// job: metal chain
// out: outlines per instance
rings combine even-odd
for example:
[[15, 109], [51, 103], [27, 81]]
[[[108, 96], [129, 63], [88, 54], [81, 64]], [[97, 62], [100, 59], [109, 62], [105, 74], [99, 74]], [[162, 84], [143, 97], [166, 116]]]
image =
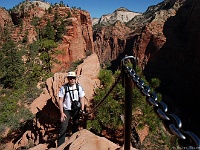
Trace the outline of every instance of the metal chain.
[[158, 98], [155, 92], [151, 92], [150, 87], [146, 85], [144, 85], [144, 81], [139, 77], [133, 69], [129, 67], [124, 64], [124, 71], [128, 77], [129, 77], [133, 80], [135, 84], [139, 89], [144, 96], [146, 96], [146, 100], [149, 105], [153, 106], [154, 109], [156, 114], [163, 122], [166, 128], [169, 133], [174, 135], [177, 137], [178, 137], [180, 143], [186, 143], [188, 144], [181, 148], [190, 150], [195, 149], [196, 149], [200, 150], [200, 140], [197, 135], [189, 131], [184, 131], [182, 128], [182, 122], [180, 118], [177, 115], [168, 113], [168, 109], [167, 105], [163, 102], [157, 102]]

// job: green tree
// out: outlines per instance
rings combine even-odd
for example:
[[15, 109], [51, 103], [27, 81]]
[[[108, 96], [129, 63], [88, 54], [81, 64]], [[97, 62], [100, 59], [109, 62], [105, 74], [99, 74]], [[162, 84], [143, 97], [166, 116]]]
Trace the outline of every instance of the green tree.
[[63, 34], [66, 32], [65, 23], [63, 22], [57, 27], [56, 38], [55, 40], [58, 41], [62, 40]]
[[3, 74], [1, 80], [5, 87], [10, 87], [8, 88], [14, 87], [16, 88], [18, 80], [20, 80], [23, 75], [24, 69], [24, 63], [22, 60], [22, 52], [19, 50], [17, 48], [14, 42], [11, 39], [4, 44], [3, 45], [0, 53], [2, 58], [0, 64], [1, 71]]
[[158, 88], [160, 85], [160, 81], [161, 83], [160, 79], [156, 78], [152, 78], [150, 82], [151, 87], [154, 89]]
[[52, 7], [51, 5], [48, 9], [48, 13], [51, 14], [52, 12]]
[[8, 24], [4, 29], [2, 37], [2, 40], [5, 41], [9, 40], [11, 38], [10, 35], [10, 29], [8, 28]]
[[39, 41], [40, 49], [39, 48], [40, 55], [39, 57], [42, 62], [42, 66], [44, 70], [48, 73], [52, 72], [51, 71], [52, 66], [54, 61], [53, 57], [54, 51], [55, 53], [54, 49], [55, 47], [56, 49], [57, 45], [53, 40], [45, 39], [41, 39], [43, 40]]
[[60, 2], [60, 6], [63, 7], [65, 6], [64, 2], [61, 0]]
[[35, 84], [34, 83], [39, 81], [39, 77], [40, 78], [42, 74], [42, 69], [43, 71], [41, 64], [40, 66], [40, 62], [38, 54], [40, 47], [39, 43], [38, 42], [34, 42], [28, 46], [28, 50], [26, 54], [26, 80], [29, 85]]
[[43, 32], [43, 38], [46, 38], [50, 40], [54, 40], [55, 38], [55, 34], [53, 26], [50, 20], [49, 21], [48, 19], [47, 24], [44, 29]]
[[54, 16], [54, 22], [58, 21], [59, 17], [58, 11], [55, 11]]
[[[93, 120], [88, 120], [87, 123], [87, 128], [95, 131], [99, 133], [103, 130], [101, 129], [107, 128], [114, 131], [116, 129], [123, 124], [120, 118], [120, 115], [123, 114], [123, 110], [122, 108], [123, 106], [121, 102], [123, 97], [121, 96], [121, 92], [123, 92], [121, 85], [118, 85], [106, 99], [104, 102], [98, 109], [95, 113]], [[101, 70], [99, 76], [100, 81], [101, 79], [101, 84], [103, 87], [103, 89], [97, 89], [96, 92], [97, 93], [94, 97], [94, 100], [93, 105], [96, 106], [104, 97], [110, 88], [114, 80], [113, 81], [113, 76], [111, 71], [105, 70]]]

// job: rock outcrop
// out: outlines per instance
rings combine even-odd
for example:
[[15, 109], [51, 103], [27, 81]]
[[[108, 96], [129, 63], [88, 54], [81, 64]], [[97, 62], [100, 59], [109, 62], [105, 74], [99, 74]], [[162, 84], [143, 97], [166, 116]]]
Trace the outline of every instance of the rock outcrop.
[[[66, 142], [57, 148], [51, 148], [48, 150], [65, 150], [66, 148], [69, 150], [108, 150], [106, 149], [113, 150], [123, 150], [124, 148], [114, 143], [103, 137], [98, 136], [94, 134], [87, 130], [83, 129], [73, 134], [71, 137], [66, 139]], [[30, 150], [43, 150], [47, 149], [47, 146], [44, 144], [40, 144], [34, 147], [29, 149]], [[136, 150], [136, 149], [131, 147], [130, 150]]]
[[10, 14], [8, 13], [9, 12], [4, 9], [0, 7], [0, 12], [1, 16], [0, 17], [0, 25], [2, 30], [7, 24], [11, 24], [12, 26], [12, 21], [10, 17]]
[[0, 15], [1, 13], [0, 18], [0, 39], [3, 40], [5, 30], [4, 32], [4, 28], [9, 25], [10, 26], [14, 25], [13, 24], [12, 20], [9, 13], [7, 12], [9, 11], [7, 11], [3, 8], [0, 7]]
[[[119, 21], [117, 21], [113, 26], [105, 27], [103, 27], [100, 29], [95, 30], [93, 34], [94, 34], [94, 50], [97, 54], [99, 58], [101, 63], [110, 62], [121, 56], [119, 55], [125, 53], [126, 50], [127, 40], [126, 40], [130, 32], [130, 28], [129, 28], [123, 23]], [[118, 65], [120, 64], [115, 64]]]
[[[67, 142], [62, 145], [56, 149], [59, 150], [64, 150], [66, 147], [70, 149], [68, 150], [90, 150], [88, 149], [95, 150], [107, 150], [105, 149], [114, 150], [118, 150], [116, 149], [122, 150], [123, 148], [116, 144], [103, 137], [100, 137], [88, 131], [83, 129], [83, 130], [77, 132], [70, 137]], [[136, 150], [133, 148], [131, 148], [131, 150]]]
[[72, 10], [74, 11], [73, 13], [77, 15], [68, 19], [72, 22], [71, 25], [66, 27], [67, 31], [67, 33], [63, 36], [63, 40], [61, 44], [60, 43], [57, 49], [63, 51], [65, 55], [59, 55], [55, 57], [58, 59], [61, 63], [62, 61], [62, 65], [57, 65], [55, 64], [53, 71], [54, 72], [66, 70], [72, 62], [85, 58], [86, 54], [88, 53], [92, 53], [94, 50], [93, 43], [92, 28], [92, 24], [91, 20], [90, 15], [88, 12], [79, 10]]

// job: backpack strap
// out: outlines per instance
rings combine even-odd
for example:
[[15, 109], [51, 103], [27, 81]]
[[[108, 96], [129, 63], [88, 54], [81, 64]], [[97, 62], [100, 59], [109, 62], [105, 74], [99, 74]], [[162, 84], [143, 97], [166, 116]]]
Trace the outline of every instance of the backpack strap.
[[64, 98], [63, 101], [64, 101], [69, 88], [68, 89], [68, 84], [69, 83], [63, 85], [63, 86], [65, 90]]
[[[72, 100], [71, 92], [69, 91], [72, 91], [77, 90], [78, 92], [78, 98], [79, 98], [79, 87], [80, 85], [76, 83], [76, 89], [72, 90], [69, 89], [69, 84], [68, 83], [64, 85], [63, 86], [65, 90], [64, 98], [64, 100], [68, 91], [69, 93], [71, 102]], [[73, 98], [74, 96], [74, 91], [73, 93]], [[78, 100], [79, 100], [79, 99], [78, 99]]]
[[76, 84], [76, 88], [78, 92], [78, 98], [79, 96], [79, 86], [80, 86], [77, 82]]

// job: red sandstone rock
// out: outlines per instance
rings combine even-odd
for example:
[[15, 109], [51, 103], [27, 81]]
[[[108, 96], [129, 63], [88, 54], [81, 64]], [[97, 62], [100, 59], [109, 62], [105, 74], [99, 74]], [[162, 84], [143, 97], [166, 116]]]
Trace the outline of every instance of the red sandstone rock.
[[2, 31], [0, 33], [1, 35], [3, 31], [2, 29], [6, 26], [9, 25], [13, 25], [12, 20], [10, 17], [9, 13], [4, 9], [0, 7], [0, 15], [1, 13], [0, 18], [0, 26]]
[[47, 145], [43, 144], [40, 144], [34, 147], [29, 149], [30, 150], [47, 150], [47, 148], [48, 150]]
[[86, 96], [87, 100], [91, 100], [93, 97], [94, 92], [95, 88], [99, 87], [100, 85], [100, 79], [99, 81], [98, 76], [100, 69], [100, 65], [98, 57], [95, 53], [91, 55], [86, 58], [83, 63], [79, 65], [77, 71], [77, 75], [79, 76], [78, 81], [83, 87], [86, 94]]
[[[94, 134], [87, 130], [83, 129], [73, 134], [66, 142], [56, 149], [57, 150], [64, 150], [66, 147], [70, 149], [68, 150], [109, 150], [114, 150], [118, 149], [123, 150], [123, 148], [116, 144], [103, 137], [100, 137]], [[133, 148], [129, 149], [132, 150], [136, 150]], [[51, 150], [53, 150], [52, 148]]]
[[116, 59], [119, 55], [120, 54], [124, 52], [125, 50], [127, 40], [126, 40], [130, 32], [130, 28], [128, 28], [125, 24], [118, 21], [118, 22], [115, 23], [114, 26], [106, 27], [102, 27], [102, 29], [95, 32], [94, 33], [94, 50], [97, 54], [99, 57], [101, 63], [109, 62]]

